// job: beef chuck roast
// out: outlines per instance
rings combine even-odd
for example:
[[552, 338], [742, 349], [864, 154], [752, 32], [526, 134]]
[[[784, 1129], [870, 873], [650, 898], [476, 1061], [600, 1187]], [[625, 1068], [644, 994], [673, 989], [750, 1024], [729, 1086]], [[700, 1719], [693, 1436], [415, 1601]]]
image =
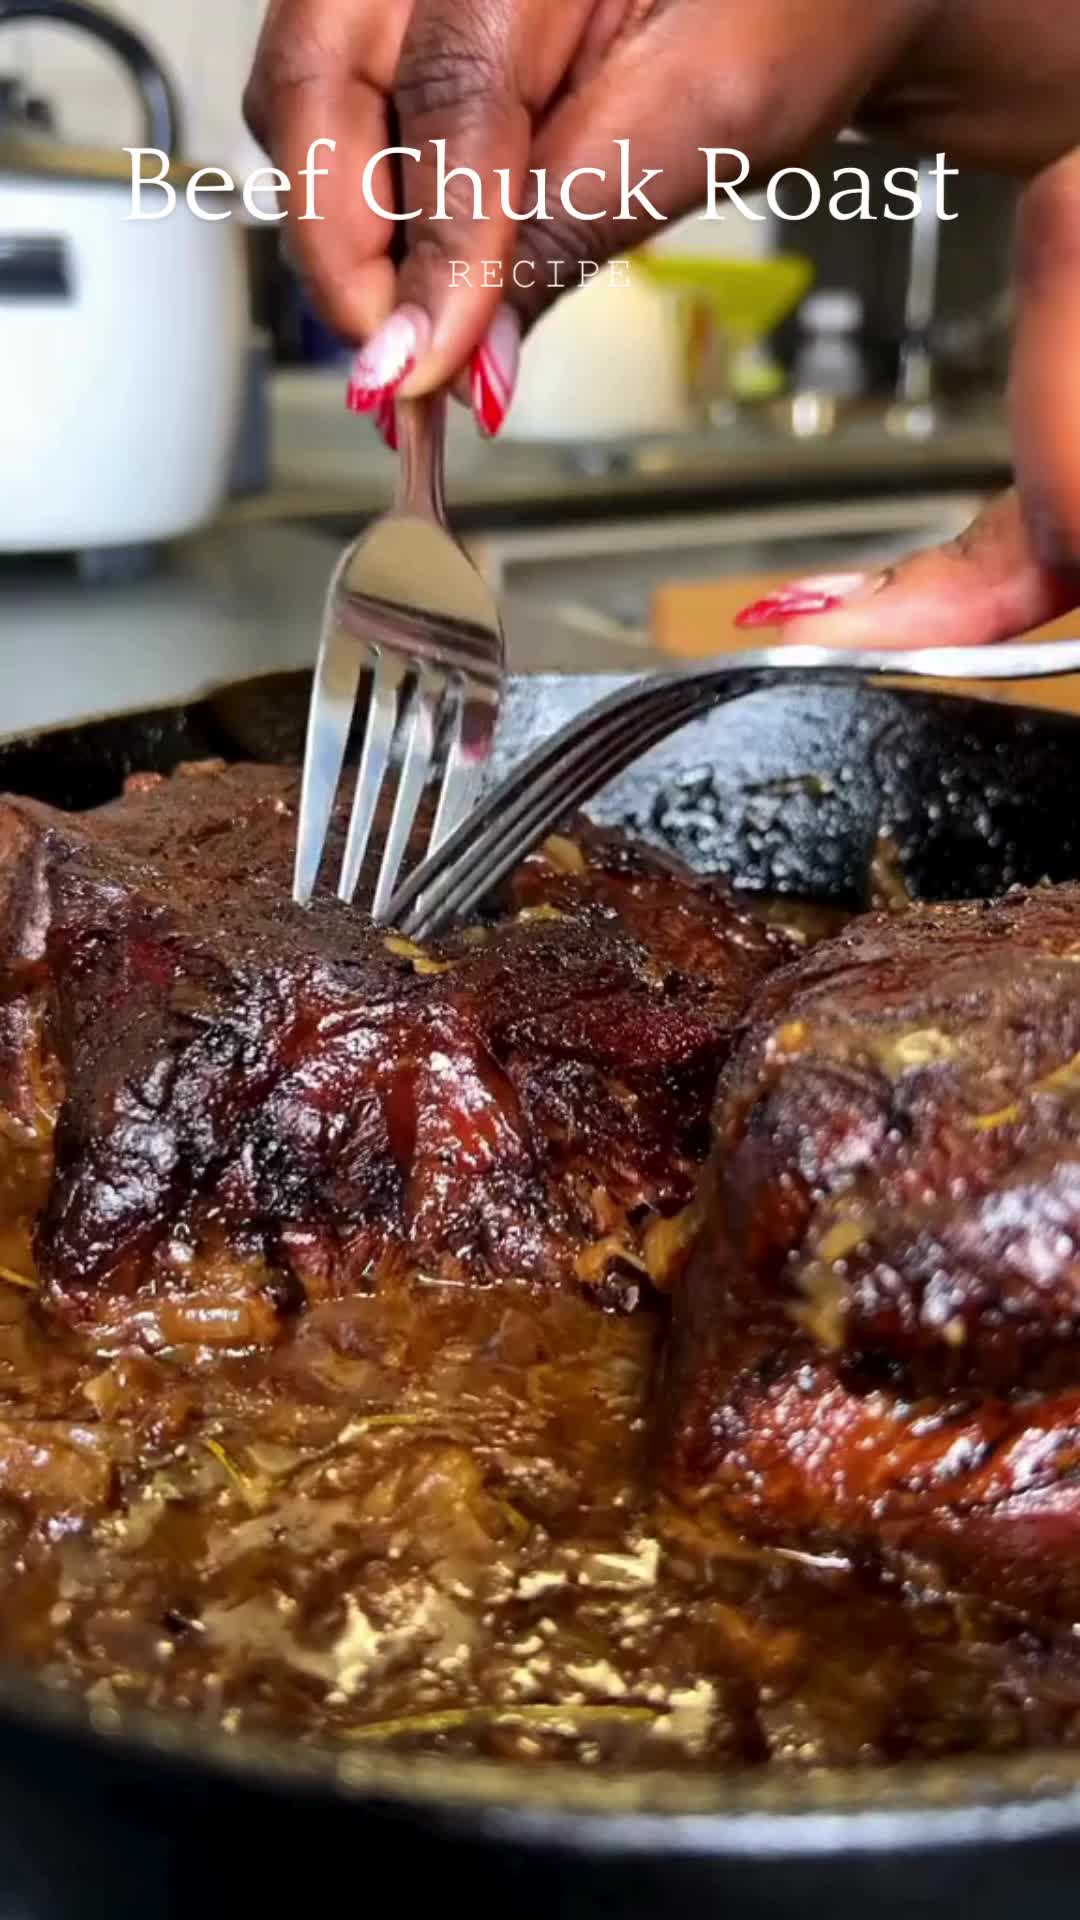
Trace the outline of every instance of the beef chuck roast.
[[1080, 888], [1066, 886], [1012, 894], [993, 905], [948, 905], [862, 919], [763, 986], [750, 1029], [723, 1072], [714, 1114], [714, 1151], [704, 1182], [705, 1226], [678, 1292], [665, 1380], [668, 1476], [676, 1493], [765, 1540], [799, 1550], [843, 1551], [1026, 1608], [1080, 1618]]
[[500, 920], [423, 951], [325, 896], [304, 912], [288, 900], [297, 797], [294, 771], [210, 764], [162, 779], [136, 776], [122, 799], [89, 815], [69, 816], [17, 798], [0, 803], [0, 1111], [15, 1151], [56, 1130], [48, 1199], [36, 1225], [35, 1258], [53, 1299], [66, 1312], [150, 1341], [263, 1341], [304, 1297], [368, 1286], [381, 1263], [395, 1256], [438, 1278], [586, 1282], [615, 1296], [641, 1282], [650, 1224], [686, 1206], [707, 1144], [707, 1111], [720, 1062], [757, 981], [789, 952], [783, 939], [745, 919], [713, 884], [585, 825], [529, 861], [512, 880]]

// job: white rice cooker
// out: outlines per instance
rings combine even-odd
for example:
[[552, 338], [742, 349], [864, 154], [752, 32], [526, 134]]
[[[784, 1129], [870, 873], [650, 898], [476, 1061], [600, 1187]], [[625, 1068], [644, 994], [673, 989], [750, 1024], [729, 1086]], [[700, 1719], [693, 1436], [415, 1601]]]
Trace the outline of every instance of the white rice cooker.
[[[127, 154], [66, 148], [52, 135], [42, 103], [23, 101], [13, 83], [0, 80], [0, 553], [97, 550], [150, 544], [191, 530], [213, 516], [224, 497], [237, 422], [247, 325], [242, 229], [236, 220], [200, 221], [187, 209], [183, 191], [189, 174], [173, 162], [170, 178], [178, 193], [175, 213], [154, 222], [129, 222], [131, 171]], [[180, 132], [171, 88], [143, 41], [126, 27], [78, 0], [0, 0], [0, 23], [48, 20], [83, 28], [124, 60], [143, 95], [146, 125], [143, 143], [174, 156]]]

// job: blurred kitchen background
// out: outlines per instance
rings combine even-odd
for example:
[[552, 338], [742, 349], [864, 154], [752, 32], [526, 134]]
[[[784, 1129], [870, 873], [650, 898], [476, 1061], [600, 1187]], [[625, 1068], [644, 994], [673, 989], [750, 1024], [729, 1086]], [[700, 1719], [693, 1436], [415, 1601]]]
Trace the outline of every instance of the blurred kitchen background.
[[[95, 36], [87, 8], [0, 0], [0, 635], [9, 650], [0, 703], [0, 730], [187, 693], [241, 672], [311, 661], [323, 591], [336, 547], [387, 500], [394, 466], [370, 427], [342, 407], [347, 350], [318, 324], [282, 253], [282, 228], [245, 221], [127, 224], [127, 144], [153, 144], [172, 95], [179, 157], [246, 175], [262, 158], [242, 125], [239, 103], [263, 12], [263, 0], [116, 0], [110, 12], [144, 41], [167, 83], [163, 89], [137, 47]], [[1001, 398], [1008, 329], [1007, 283], [1013, 189], [967, 174], [949, 184], [953, 223], [688, 223], [669, 228], [621, 288], [599, 284], [564, 300], [528, 345], [519, 399], [498, 444], [482, 444], [463, 410], [454, 409], [447, 479], [456, 526], [506, 598], [512, 651], [520, 666], [644, 665], [732, 645], [731, 615], [768, 580], [873, 565], [958, 531], [1010, 469]], [[878, 178], [910, 157], [862, 144], [820, 155], [823, 175], [848, 158]]]

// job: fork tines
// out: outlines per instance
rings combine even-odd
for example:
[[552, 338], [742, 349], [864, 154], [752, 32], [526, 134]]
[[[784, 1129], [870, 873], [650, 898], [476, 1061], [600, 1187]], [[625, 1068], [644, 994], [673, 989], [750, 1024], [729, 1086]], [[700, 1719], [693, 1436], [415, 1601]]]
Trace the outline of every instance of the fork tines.
[[432, 853], [466, 816], [489, 754], [498, 710], [501, 669], [490, 657], [489, 635], [482, 628], [475, 637], [457, 623], [418, 620], [415, 610], [362, 602], [352, 595], [345, 605], [335, 580], [313, 688], [301, 798], [293, 898], [305, 906], [312, 897], [340, 782], [362, 678], [370, 670], [370, 693], [337, 897], [349, 903], [355, 896], [397, 746], [399, 750], [397, 786], [372, 902], [373, 919], [382, 921], [399, 874], [425, 791], [438, 760], [442, 777], [427, 851]]

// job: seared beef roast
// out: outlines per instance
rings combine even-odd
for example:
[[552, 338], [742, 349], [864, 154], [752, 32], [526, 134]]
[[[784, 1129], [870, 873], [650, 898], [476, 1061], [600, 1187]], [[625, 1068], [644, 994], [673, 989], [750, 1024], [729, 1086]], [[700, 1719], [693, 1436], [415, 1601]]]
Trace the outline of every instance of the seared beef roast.
[[763, 1540], [799, 1550], [851, 1553], [1019, 1606], [1080, 1616], [1080, 887], [1014, 893], [995, 904], [942, 905], [864, 919], [764, 985], [750, 1030], [723, 1072], [714, 1117], [714, 1151], [704, 1185], [705, 1226], [676, 1298], [665, 1382], [669, 1479], [679, 1494]]
[[381, 1264], [398, 1258], [433, 1278], [586, 1283], [610, 1298], [632, 1295], [648, 1265], [667, 1265], [681, 1235], [654, 1228], [688, 1204], [707, 1143], [707, 1113], [718, 1068], [757, 981], [790, 952], [784, 938], [747, 920], [713, 884], [589, 827], [552, 841], [511, 882], [500, 920], [423, 951], [325, 896], [305, 913], [288, 901], [297, 796], [293, 770], [209, 764], [163, 779], [136, 776], [122, 800], [78, 818], [15, 798], [0, 805], [0, 1116], [12, 1154], [31, 1154], [55, 1130], [55, 1158], [32, 1252], [54, 1302], [69, 1314], [154, 1344], [267, 1342], [302, 1300], [370, 1286]]
[[[31, 1663], [100, 1706], [180, 1707], [236, 1732], [283, 1726], [325, 1739], [586, 1764], [836, 1763], [1080, 1741], [1080, 1315], [1080, 888], [862, 920], [797, 962], [789, 939], [747, 920], [717, 886], [581, 822], [523, 865], [482, 923], [422, 950], [324, 896], [305, 914], [288, 902], [297, 782], [290, 771], [214, 765], [133, 781], [121, 801], [85, 817], [0, 801], [0, 1658]], [[652, 1367], [666, 1337], [666, 1456], [657, 1476]], [[659, 1295], [685, 1259], [671, 1324]]]
[[[151, 1348], [270, 1345], [303, 1304], [368, 1291], [407, 1272], [451, 1285], [518, 1281], [583, 1289], [602, 1304], [632, 1305], [646, 1278], [666, 1286], [705, 1226], [676, 1294], [664, 1385], [668, 1484], [683, 1499], [771, 1545], [854, 1557], [1041, 1611], [1080, 1615], [1080, 1556], [1061, 1551], [1080, 1522], [1080, 887], [864, 918], [799, 962], [786, 936], [746, 918], [716, 884], [582, 821], [521, 867], [486, 921], [422, 950], [324, 895], [305, 913], [288, 901], [296, 802], [294, 771], [214, 764], [132, 780], [122, 800], [78, 818], [18, 799], [0, 805], [0, 1273], [42, 1280], [51, 1307], [105, 1340]], [[711, 1161], [698, 1191], [713, 1091], [722, 1067]]]

